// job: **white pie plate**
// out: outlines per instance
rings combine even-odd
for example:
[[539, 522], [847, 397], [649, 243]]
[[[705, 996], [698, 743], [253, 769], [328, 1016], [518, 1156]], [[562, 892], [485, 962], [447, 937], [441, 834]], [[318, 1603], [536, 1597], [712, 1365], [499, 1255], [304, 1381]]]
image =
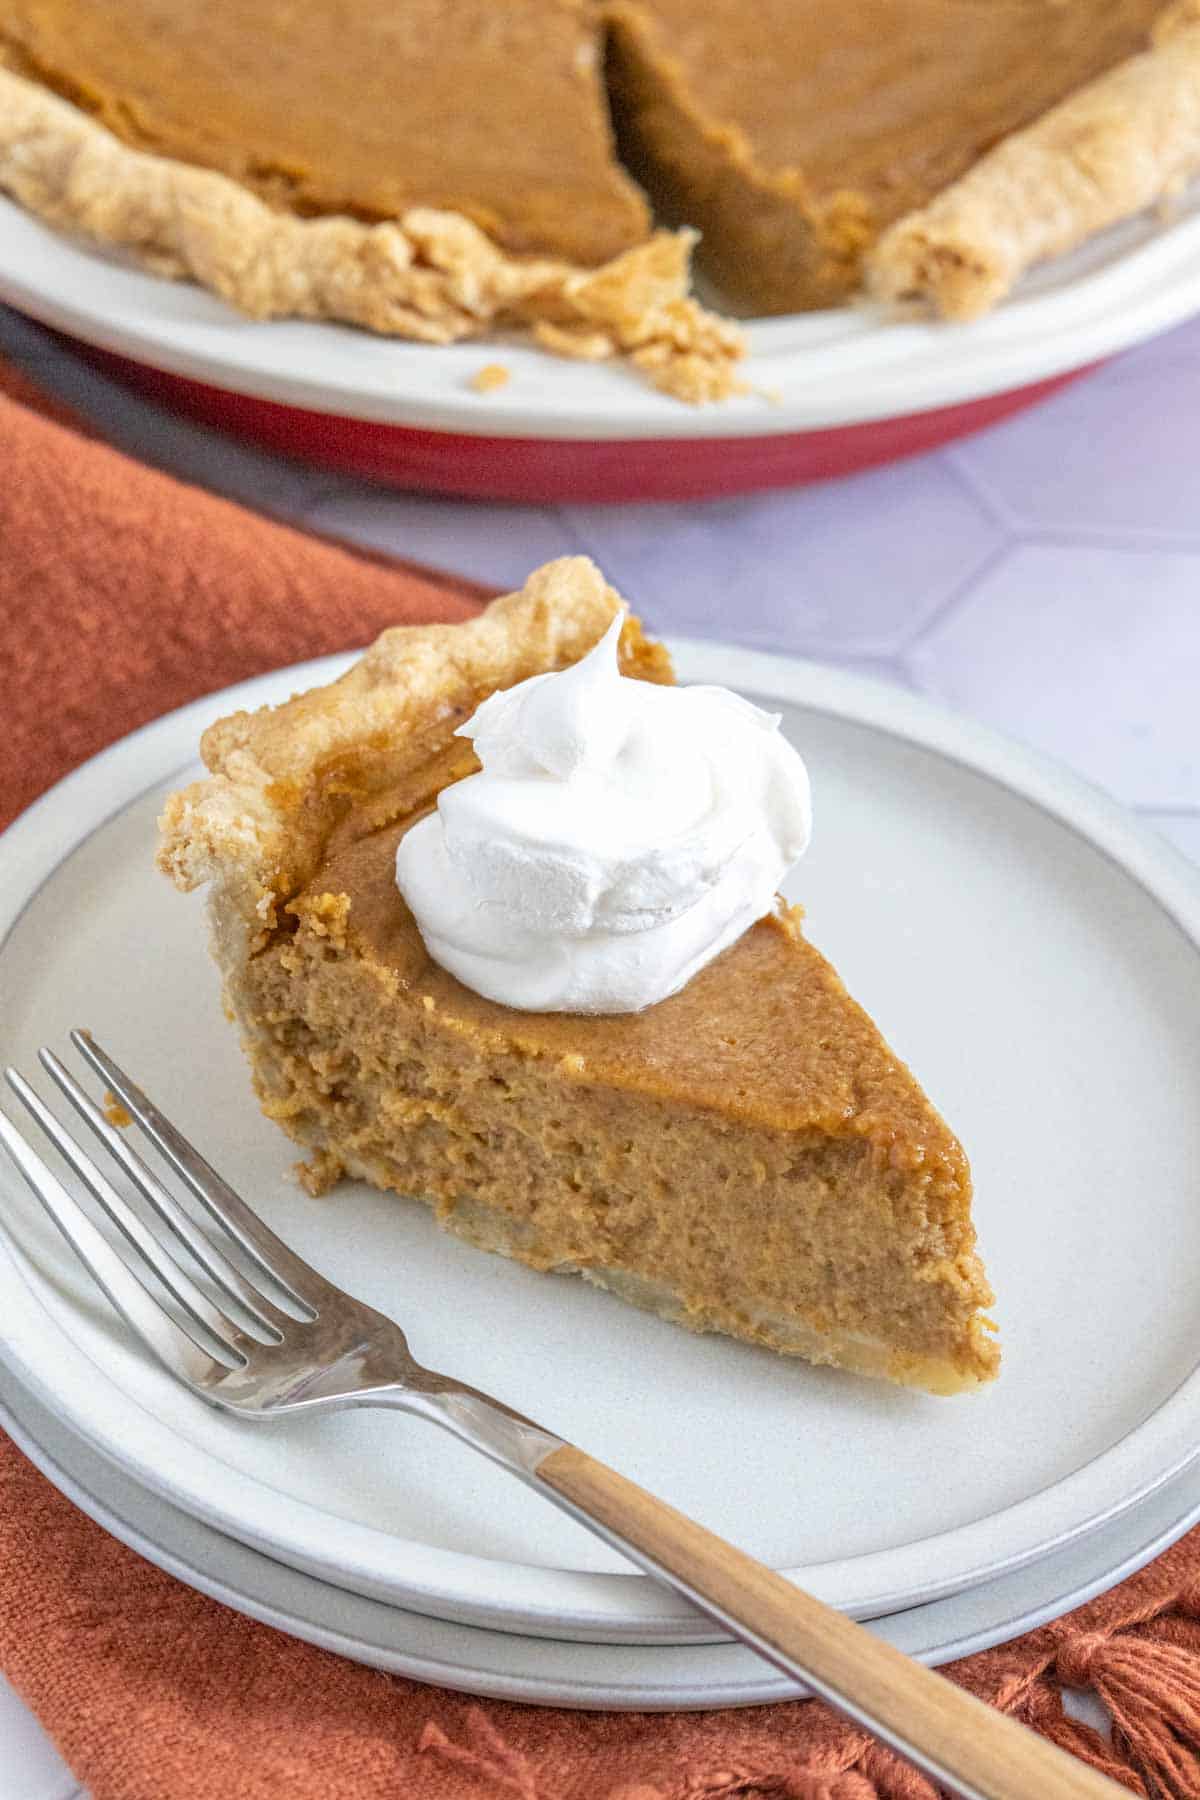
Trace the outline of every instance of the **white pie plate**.
[[[152, 871], [153, 821], [163, 789], [184, 775], [202, 725], [230, 708], [270, 701], [336, 672], [340, 658], [280, 673], [185, 708], [114, 746], [56, 787], [0, 839], [0, 1055], [31, 1069], [37, 1045], [90, 1025], [273, 1223], [338, 1282], [404, 1321], [420, 1359], [466, 1377], [577, 1440], [855, 1615], [886, 1615], [1000, 1576], [1069, 1543], [1133, 1506], [1189, 1463], [1200, 1445], [1194, 1270], [1200, 1255], [1200, 889], [1189, 865], [1089, 787], [1021, 749], [904, 693], [827, 669], [708, 643], [676, 646], [685, 679], [722, 680], [776, 707], [809, 760], [817, 801], [817, 838], [794, 883], [814, 935], [958, 1128], [974, 1160], [977, 1220], [1006, 1344], [1002, 1379], [981, 1396], [942, 1402], [679, 1331], [572, 1280], [540, 1276], [442, 1236], [424, 1210], [355, 1186], [314, 1202], [284, 1178], [290, 1147], [257, 1113], [206, 955], [202, 914]], [[7, 1165], [0, 1170], [0, 1201], [33, 1261], [0, 1253], [0, 1362], [57, 1417], [145, 1486], [200, 1520], [336, 1585], [440, 1618], [556, 1637], [645, 1643], [705, 1640], [708, 1625], [511, 1480], [416, 1420], [367, 1412], [254, 1427], [215, 1413], [175, 1386], [132, 1346]]]
[[[604, 1710], [695, 1710], [770, 1703], [801, 1696], [799, 1690], [739, 1644], [635, 1646], [554, 1641], [479, 1629], [423, 1616], [346, 1592], [283, 1565], [203, 1524], [140, 1486], [60, 1423], [0, 1368], [0, 1423], [44, 1474], [93, 1520], [141, 1555], [200, 1591], [257, 1620], [353, 1660], [429, 1683], [501, 1700]], [[1128, 1513], [1036, 1564], [954, 1596], [871, 1622], [868, 1628], [917, 1660], [936, 1667], [1007, 1641], [1057, 1618], [1136, 1572], [1200, 1520], [1200, 1464], [1194, 1464]]]
[[[38, 320], [124, 358], [236, 394], [356, 420], [488, 438], [603, 440], [719, 440], [804, 433], [932, 411], [1041, 383], [1125, 348], [1200, 311], [1200, 190], [1177, 200], [1168, 220], [1145, 216], [1102, 234], [1082, 250], [1035, 271], [1003, 307], [966, 327], [898, 320], [866, 305], [747, 322], [750, 378], [760, 392], [705, 408], [687, 407], [656, 392], [623, 366], [553, 359], [517, 341], [498, 353], [512, 379], [484, 399], [467, 385], [486, 357], [478, 344], [437, 347], [400, 342], [328, 323], [247, 321], [205, 290], [153, 276], [44, 226], [11, 202], [0, 198], [0, 298]], [[309, 433], [296, 426], [296, 448]]]

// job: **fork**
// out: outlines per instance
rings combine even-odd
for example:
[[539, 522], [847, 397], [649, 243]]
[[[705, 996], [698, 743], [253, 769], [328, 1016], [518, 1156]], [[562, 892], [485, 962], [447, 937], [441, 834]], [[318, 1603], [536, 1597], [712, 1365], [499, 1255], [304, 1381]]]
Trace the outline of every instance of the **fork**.
[[[418, 1364], [398, 1323], [335, 1287], [271, 1231], [86, 1031], [69, 1034], [78, 1053], [132, 1117], [169, 1169], [209, 1215], [206, 1231], [48, 1047], [38, 1053], [44, 1070], [143, 1197], [159, 1228], [152, 1229], [16, 1069], [5, 1070], [10, 1088], [119, 1232], [125, 1247], [118, 1249], [1, 1110], [0, 1139], [42, 1206], [127, 1324], [166, 1369], [202, 1400], [249, 1420], [266, 1421], [295, 1412], [369, 1405], [397, 1408], [438, 1425], [504, 1468], [697, 1607], [764, 1658], [909, 1759], [935, 1782], [969, 1800], [1112, 1800], [1125, 1790], [917, 1663], [559, 1436], [477, 1389]], [[209, 1278], [207, 1291], [188, 1270], [189, 1261]]]

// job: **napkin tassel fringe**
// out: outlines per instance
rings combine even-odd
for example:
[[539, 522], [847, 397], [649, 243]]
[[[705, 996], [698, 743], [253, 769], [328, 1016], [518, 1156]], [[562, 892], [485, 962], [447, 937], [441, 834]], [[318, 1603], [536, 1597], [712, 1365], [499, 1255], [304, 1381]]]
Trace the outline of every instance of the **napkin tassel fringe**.
[[[1174, 1800], [1193, 1800], [1200, 1795], [1200, 1633], [1195, 1625], [1200, 1589], [1178, 1596], [1172, 1616], [1162, 1619], [1152, 1637], [1139, 1630], [1110, 1637], [1096, 1632], [1082, 1634], [1061, 1644], [1056, 1655], [1056, 1676], [1062, 1686], [1092, 1689], [1113, 1720], [1112, 1749], [1126, 1755], [1130, 1766], [1149, 1783], [1132, 1791], [1160, 1793]], [[1063, 1717], [1072, 1737], [1088, 1729]], [[1108, 1770], [1116, 1779], [1132, 1785], [1119, 1770]], [[1067, 1748], [1077, 1748], [1070, 1738], [1057, 1737]]]
[[[1051, 1640], [1036, 1662], [1017, 1667], [991, 1696], [992, 1703], [1143, 1800], [1200, 1800], [1200, 1582], [1122, 1621], [1125, 1630], [1082, 1630]], [[636, 1778], [596, 1794], [595, 1800], [939, 1800], [938, 1789], [894, 1752], [856, 1732], [836, 1749], [818, 1750], [802, 1763], [685, 1771], [667, 1788]], [[418, 1745], [479, 1782], [483, 1793], [520, 1800], [576, 1800], [578, 1789], [545, 1784], [525, 1755], [506, 1741], [481, 1708], [472, 1707], [464, 1718], [462, 1742], [456, 1743], [432, 1720], [425, 1725]], [[1093, 1691], [1112, 1719], [1112, 1740], [1064, 1710], [1063, 1688]]]
[[448, 1763], [489, 1783], [493, 1791], [514, 1796], [516, 1800], [544, 1800], [535, 1773], [526, 1756], [511, 1746], [479, 1707], [470, 1707], [466, 1715], [465, 1728], [469, 1742], [465, 1745], [454, 1743], [432, 1719], [425, 1724], [418, 1743], [419, 1752], [432, 1752]]

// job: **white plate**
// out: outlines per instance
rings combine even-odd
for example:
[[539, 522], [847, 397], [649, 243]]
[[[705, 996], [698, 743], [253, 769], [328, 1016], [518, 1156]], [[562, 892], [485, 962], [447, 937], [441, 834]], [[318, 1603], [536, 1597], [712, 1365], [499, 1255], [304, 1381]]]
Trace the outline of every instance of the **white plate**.
[[511, 381], [484, 401], [466, 385], [481, 361], [478, 344], [439, 348], [381, 339], [346, 327], [302, 322], [253, 323], [198, 287], [150, 276], [52, 231], [0, 198], [0, 297], [48, 325], [142, 363], [230, 390], [325, 413], [474, 435], [585, 439], [716, 438], [793, 433], [919, 412], [1010, 390], [1075, 369], [1141, 340], [1200, 311], [1200, 195], [1194, 191], [1176, 204], [1169, 223], [1147, 217], [1127, 223], [1033, 274], [1007, 304], [969, 327], [897, 321], [863, 306], [749, 322], [750, 379], [774, 398], [744, 396], [717, 407], [691, 408], [658, 394], [625, 367], [553, 359], [518, 342], [502, 348]]
[[[216, 1600], [278, 1629], [359, 1662], [480, 1696], [550, 1705], [609, 1710], [692, 1710], [769, 1703], [801, 1696], [801, 1691], [740, 1645], [644, 1646], [594, 1645], [517, 1636], [435, 1620], [357, 1596], [293, 1571], [215, 1531], [141, 1488], [54, 1419], [0, 1370], [0, 1423], [50, 1480], [96, 1522], [146, 1558]], [[1010, 1640], [1058, 1617], [1129, 1576], [1178, 1539], [1200, 1518], [1200, 1465], [1195, 1465], [1129, 1513], [1039, 1564], [946, 1599], [871, 1623], [868, 1629], [918, 1660], [935, 1667]]]
[[[146, 727], [67, 779], [0, 839], [2, 1053], [29, 1068], [38, 1044], [90, 1024], [271, 1221], [336, 1280], [406, 1323], [420, 1359], [471, 1379], [579, 1441], [840, 1606], [863, 1616], [894, 1612], [1027, 1563], [1129, 1507], [1193, 1458], [1200, 1442], [1194, 1273], [1200, 1254], [1200, 891], [1190, 866], [1085, 785], [986, 732], [898, 691], [824, 669], [711, 644], [678, 646], [685, 678], [726, 681], [777, 708], [813, 770], [817, 839], [793, 883], [821, 943], [960, 1131], [974, 1162], [981, 1244], [997, 1289], [1007, 1359], [1001, 1380], [979, 1397], [942, 1402], [680, 1331], [574, 1281], [537, 1275], [440, 1235], [426, 1211], [356, 1186], [314, 1202], [284, 1178], [290, 1147], [258, 1114], [206, 957], [202, 915], [152, 871], [153, 819], [165, 784], [178, 778], [205, 720], [330, 676], [336, 659], [247, 684]], [[445, 1618], [562, 1637], [670, 1642], [712, 1636], [704, 1622], [500, 1472], [419, 1422], [377, 1412], [296, 1420], [266, 1430], [214, 1413], [169, 1382], [127, 1340], [7, 1165], [0, 1193], [38, 1262], [29, 1287], [7, 1254], [0, 1265], [0, 1358], [61, 1418], [148, 1487], [245, 1542], [350, 1589]]]

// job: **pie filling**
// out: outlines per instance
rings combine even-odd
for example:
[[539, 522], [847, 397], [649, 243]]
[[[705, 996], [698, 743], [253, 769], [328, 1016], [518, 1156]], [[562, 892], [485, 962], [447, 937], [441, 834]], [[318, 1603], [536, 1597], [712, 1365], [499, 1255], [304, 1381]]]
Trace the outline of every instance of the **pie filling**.
[[[877, 1106], [897, 1109], [868, 1135], [831, 1135], [794, 1062], [800, 1038], [837, 1032], [836, 1060], [856, 1060], [854, 1005], [790, 918], [765, 920], [678, 995], [640, 1016], [608, 1019], [509, 1014], [472, 994], [431, 963], [392, 881], [395, 827], [332, 860], [295, 904], [298, 923], [251, 962], [237, 997], [264, 1111], [319, 1155], [307, 1178], [318, 1189], [344, 1171], [433, 1204], [442, 1225], [541, 1270], [577, 1270], [690, 1326], [833, 1362], [859, 1337], [886, 1344], [886, 1372], [949, 1392], [990, 1377], [996, 1353], [975, 1314], [988, 1297], [966, 1212], [970, 1176], [949, 1132], [905, 1117], [903, 1076], [879, 1044]], [[873, 1080], [868, 1056], [879, 1040], [863, 1022], [863, 1056], [853, 1075], [829, 1071], [838, 1098]], [[792, 1060], [791, 1079], [772, 1085], [766, 1064]], [[802, 1125], [775, 1124], [771, 1109], [790, 1109]]]

